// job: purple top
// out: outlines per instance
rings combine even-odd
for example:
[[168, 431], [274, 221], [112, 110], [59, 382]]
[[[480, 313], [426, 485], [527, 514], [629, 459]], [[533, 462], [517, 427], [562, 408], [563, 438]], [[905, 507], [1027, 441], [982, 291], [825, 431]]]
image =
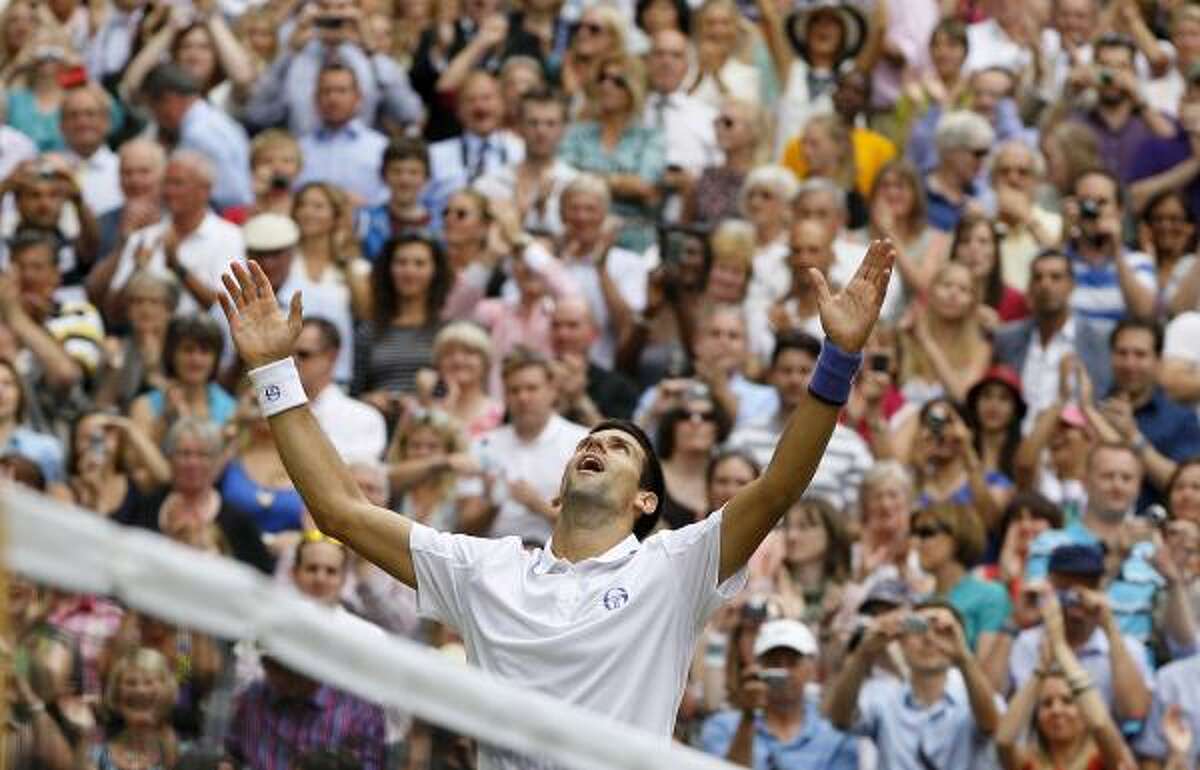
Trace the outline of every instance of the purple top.
[[[1153, 137], [1144, 141], [1137, 150], [1130, 181], [1135, 182], [1164, 172], [1192, 157], [1191, 144], [1185, 132], [1177, 128], [1176, 136], [1168, 139]], [[1189, 209], [1194, 217], [1200, 215], [1200, 178], [1196, 178], [1182, 189], [1188, 203]]]
[[1116, 174], [1123, 184], [1127, 184], [1134, 179], [1133, 173], [1138, 162], [1138, 155], [1143, 143], [1149, 140], [1157, 138], [1140, 115], [1132, 115], [1119, 130], [1113, 131], [1104, 122], [1095, 110], [1086, 112], [1077, 112], [1072, 119], [1089, 127], [1097, 138], [1100, 146], [1100, 156], [1104, 159], [1109, 170]]
[[384, 714], [380, 708], [356, 697], [322, 685], [307, 699], [282, 699], [261, 679], [248, 687], [239, 698], [226, 743], [227, 750], [250, 770], [290, 770], [298, 758], [313, 750], [343, 750], [355, 755], [364, 770], [383, 770], [385, 746]]

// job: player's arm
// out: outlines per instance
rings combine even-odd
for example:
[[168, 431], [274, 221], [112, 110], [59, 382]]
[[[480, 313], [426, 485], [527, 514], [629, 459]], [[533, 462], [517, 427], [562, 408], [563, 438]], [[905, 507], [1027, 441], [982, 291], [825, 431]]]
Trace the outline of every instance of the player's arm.
[[[307, 406], [301, 405], [268, 417], [277, 449], [294, 484], [321, 531], [341, 541], [412, 588], [416, 588], [416, 579], [409, 548], [410, 519], [369, 503]], [[302, 324], [300, 294], [294, 295], [288, 316], [283, 316], [267, 278], [256, 262], [245, 266], [235, 262], [231, 266], [232, 276], [223, 277], [226, 293], [219, 294], [234, 343], [249, 371], [289, 358]], [[287, 398], [289, 383], [283, 383], [278, 397]], [[290, 388], [301, 388], [298, 378], [294, 378]]]
[[[720, 579], [724, 581], [744, 565], [783, 514], [803, 493], [815, 472], [836, 423], [840, 407], [836, 402], [844, 403], [856, 366], [853, 360], [867, 340], [877, 320], [890, 277], [896, 253], [891, 241], [873, 241], [855, 276], [844, 289], [836, 294], [831, 293], [819, 271], [809, 269], [817, 289], [820, 316], [827, 339], [840, 350], [835, 351], [827, 344], [822, 351], [809, 393], [803, 397], [789, 418], [770, 463], [759, 479], [743, 489], [726, 506], [722, 521]], [[837, 382], [845, 386], [846, 394], [832, 395], [827, 384]]]

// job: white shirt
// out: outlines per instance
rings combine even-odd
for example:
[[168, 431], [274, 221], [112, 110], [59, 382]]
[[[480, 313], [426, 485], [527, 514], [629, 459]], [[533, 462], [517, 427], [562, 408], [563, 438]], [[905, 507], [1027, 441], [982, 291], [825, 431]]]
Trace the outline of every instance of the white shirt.
[[[857, 272], [867, 251], [868, 243], [839, 235], [835, 240], [832, 246], [835, 255], [834, 262], [829, 272], [829, 276], [834, 286], [845, 287]], [[880, 313], [880, 318], [889, 321], [897, 320], [903, 310], [903, 285], [897, 269], [892, 274]]]
[[348, 463], [359, 461], [379, 461], [386, 447], [386, 425], [383, 416], [372, 406], [347, 396], [337, 384], [330, 384], [310, 401], [310, 408], [316, 420], [344, 461]]
[[[305, 317], [319, 317], [330, 321], [338, 330], [341, 342], [335, 365], [334, 377], [338, 382], [347, 383], [353, 378], [354, 328], [349, 287], [341, 271], [331, 266], [327, 267], [324, 274], [317, 280], [312, 279], [305, 268], [302, 256], [297, 253], [287, 279], [277, 292], [277, 297], [282, 307], [286, 308], [297, 291], [302, 293]], [[364, 262], [352, 263], [352, 271], [357, 265], [368, 266]]]
[[531, 542], [545, 543], [553, 529], [546, 517], [531, 511], [507, 495], [507, 484], [519, 480], [528, 482], [544, 500], [550, 501], [559, 494], [561, 479], [567, 463], [586, 434], [586, 428], [553, 414], [539, 435], [530, 442], [520, 438], [511, 424], [500, 426], [486, 433], [473, 443], [472, 451], [487, 473], [496, 473], [501, 483], [493, 487], [493, 500], [500, 505], [488, 535], [492, 537], [516, 536]]
[[[598, 365], [611, 368], [614, 364], [617, 341], [611, 324], [608, 307], [604, 299], [599, 272], [590, 260], [564, 256], [562, 264], [588, 303], [600, 335], [591, 348], [591, 358]], [[605, 270], [615, 283], [618, 292], [634, 313], [639, 313], [645, 308], [647, 280], [650, 269], [650, 262], [637, 253], [614, 246], [608, 253]]]
[[[534, 232], [541, 231], [550, 233], [556, 237], [561, 235], [563, 231], [560, 206], [562, 193], [568, 184], [580, 174], [576, 169], [564, 161], [556, 159], [547, 174], [548, 186], [540, 206], [535, 203], [525, 214], [523, 225], [526, 231]], [[517, 188], [517, 169], [519, 162], [514, 161], [503, 167], [483, 175], [471, 186], [488, 198], [515, 201]]]
[[81, 188], [84, 201], [95, 216], [99, 217], [121, 206], [124, 200], [119, 181], [119, 160], [117, 155], [104, 144], [87, 159], [73, 153], [68, 156], [76, 170], [76, 176]]
[[24, 133], [7, 125], [1, 125], [0, 130], [0, 178], [7, 178], [19, 164], [37, 157], [38, 151], [35, 143]]
[[[644, 127], [662, 130], [668, 139], [666, 143], [666, 161], [668, 165], [677, 165], [696, 175], [706, 167], [719, 166], [723, 161], [723, 154], [716, 141], [714, 120], [719, 112], [712, 105], [679, 91], [669, 94], [653, 93], [647, 96], [643, 120]], [[662, 124], [658, 124], [661, 110]]]
[[[232, 261], [245, 261], [244, 244], [240, 228], [208, 211], [198, 228], [181, 240], [178, 249], [178, 260], [189, 272], [214, 291], [222, 290], [220, 280]], [[153, 244], [153, 251], [146, 267], [152, 272], [161, 275], [171, 275], [161, 243], [170, 223], [169, 216], [159, 222], [136, 231], [129, 239], [120, 257], [111, 285], [113, 291], [122, 289], [136, 269], [135, 254], [145, 244]], [[186, 288], [182, 292], [177, 314], [193, 313], [202, 310]]]
[[[721, 510], [702, 521], [678, 530], [660, 532], [639, 543], [632, 535], [600, 556], [573, 564], [555, 557], [549, 547], [526, 551], [518, 539], [484, 539], [443, 533], [415, 523], [409, 544], [418, 585], [418, 610], [423, 614], [460, 630], [469, 661], [495, 676], [670, 739], [698, 636], [715, 610], [744, 587], [747, 575], [744, 569], [719, 584]], [[481, 749], [479, 770], [534, 766], [496, 752]]]
[[1051, 406], [1058, 398], [1060, 364], [1065, 356], [1075, 352], [1076, 319], [1070, 316], [1063, 327], [1053, 335], [1048, 344], [1042, 345], [1040, 331], [1034, 329], [1021, 374], [1023, 392], [1028, 408], [1023, 431], [1028, 432], [1038, 414]]
[[992, 67], [1001, 67], [1015, 73], [1023, 72], [1032, 62], [1032, 55], [1028, 50], [1014, 42], [993, 18], [982, 21], [967, 26], [968, 55], [963, 68], [964, 72], [971, 73]]
[[[1180, 314], [1168, 323], [1165, 330], [1164, 348], [1162, 355], [1164, 361], [1171, 359], [1185, 363], [1194, 369], [1200, 366], [1200, 312], [1194, 311], [1189, 311]], [[1196, 406], [1200, 412], [1200, 405]]]

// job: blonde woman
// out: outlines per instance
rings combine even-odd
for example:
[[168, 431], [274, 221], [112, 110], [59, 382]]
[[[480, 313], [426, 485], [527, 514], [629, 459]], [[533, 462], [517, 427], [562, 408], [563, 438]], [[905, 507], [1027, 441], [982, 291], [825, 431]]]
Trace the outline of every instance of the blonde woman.
[[[685, 196], [684, 220], [689, 223], [709, 226], [723, 219], [737, 215], [739, 193], [751, 169], [764, 160], [767, 132], [764, 113], [755, 102], [736, 97], [728, 97], [723, 100], [720, 111], [714, 120], [717, 143], [723, 153], [724, 161], [721, 165], [704, 168], [698, 179], [687, 178], [682, 186]], [[686, 176], [686, 171], [677, 172]]]
[[104, 709], [120, 724], [120, 728], [92, 750], [89, 765], [93, 770], [166, 770], [174, 765], [179, 753], [179, 742], [168, 717], [179, 693], [168, 658], [152, 648], [138, 646], [116, 659], [109, 672], [103, 698]]
[[[423, 391], [436, 401], [436, 405], [460, 424], [468, 437], [474, 439], [501, 423], [504, 413], [504, 405], [489, 395], [489, 382], [499, 382], [493, 371], [494, 353], [491, 339], [483, 329], [470, 321], [455, 321], [443, 328], [434, 339], [432, 356], [437, 378], [433, 388], [426, 387]], [[418, 393], [422, 396], [423, 385], [427, 385], [428, 378], [418, 375]], [[444, 389], [444, 393], [435, 393], [438, 384]]]
[[386, 456], [387, 470], [394, 492], [393, 509], [411, 519], [443, 531], [454, 531], [458, 524], [459, 477], [478, 475], [479, 466], [467, 450], [466, 440], [457, 422], [440, 409], [418, 410], [402, 422], [398, 428]]
[[936, 272], [948, 257], [952, 240], [948, 234], [930, 227], [927, 221], [927, 205], [918, 170], [908, 160], [898, 159], [890, 162], [881, 169], [872, 188], [868, 202], [870, 234], [872, 238], [890, 238], [898, 247], [896, 266], [902, 279], [906, 306], [926, 292]]
[[563, 92], [576, 106], [597, 77], [602, 62], [613, 57], [620, 57], [627, 54], [627, 21], [616, 8], [603, 4], [594, 4], [582, 14], [569, 48], [563, 59], [561, 82]]
[[849, 226], [856, 229], [866, 224], [868, 217], [865, 199], [857, 187], [857, 169], [850, 131], [841, 118], [835, 115], [818, 115], [808, 120], [800, 139], [807, 162], [807, 172], [803, 179], [822, 178], [835, 182], [844, 194]]
[[302, 170], [302, 155], [299, 144], [291, 134], [282, 129], [268, 129], [255, 137], [251, 144], [250, 162], [252, 182], [255, 199], [247, 215], [247, 219], [255, 214], [264, 213], [274, 213], [288, 216], [292, 215], [294, 203], [292, 184]]
[[725, 98], [733, 95], [764, 104], [769, 102], [774, 84], [769, 65], [762, 67], [756, 66], [756, 61], [766, 65], [766, 49], [755, 29], [744, 22], [735, 0], [706, 0], [695, 12], [693, 19], [693, 41], [697, 55], [696, 75], [688, 91], [694, 96], [718, 109]]
[[791, 273], [787, 260], [790, 250], [788, 238], [791, 221], [791, 204], [799, 186], [793, 174], [787, 169], [778, 165], [759, 165], [748, 174], [740, 192], [738, 206], [740, 215], [754, 226], [755, 247], [751, 283], [747, 295], [747, 302], [764, 308], [786, 296], [790, 287]]
[[292, 214], [301, 234], [296, 254], [300, 258], [295, 268], [300, 270], [303, 283], [334, 287], [342, 294], [355, 319], [362, 320], [370, 317], [372, 305], [370, 279], [370, 266], [361, 256], [358, 242], [353, 233], [353, 210], [344, 193], [334, 186], [320, 181], [304, 185], [296, 194]]
[[970, 387], [982, 377], [991, 358], [992, 347], [985, 334], [978, 311], [981, 300], [978, 284], [968, 267], [961, 263], [947, 263], [940, 268], [933, 278], [926, 307], [915, 306], [902, 324], [900, 382], [906, 401], [914, 405], [920, 405], [939, 395], [946, 395], [959, 404], [963, 402]]

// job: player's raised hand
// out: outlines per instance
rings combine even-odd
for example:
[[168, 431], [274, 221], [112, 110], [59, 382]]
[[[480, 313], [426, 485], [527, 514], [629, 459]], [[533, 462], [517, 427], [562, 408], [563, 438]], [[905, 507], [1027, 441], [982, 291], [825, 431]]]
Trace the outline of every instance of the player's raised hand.
[[808, 270], [818, 295], [819, 312], [824, 332], [833, 343], [843, 350], [853, 352], [861, 350], [877, 321], [882, 303], [887, 290], [897, 250], [889, 239], [872, 241], [858, 270], [849, 283], [836, 294], [831, 292], [821, 272], [813, 267]]
[[234, 343], [244, 363], [250, 370], [290, 356], [302, 326], [301, 293], [293, 295], [288, 314], [284, 315], [266, 275], [255, 261], [246, 266], [235, 262], [230, 265], [230, 273], [221, 276], [226, 292], [218, 295], [226, 316]]

